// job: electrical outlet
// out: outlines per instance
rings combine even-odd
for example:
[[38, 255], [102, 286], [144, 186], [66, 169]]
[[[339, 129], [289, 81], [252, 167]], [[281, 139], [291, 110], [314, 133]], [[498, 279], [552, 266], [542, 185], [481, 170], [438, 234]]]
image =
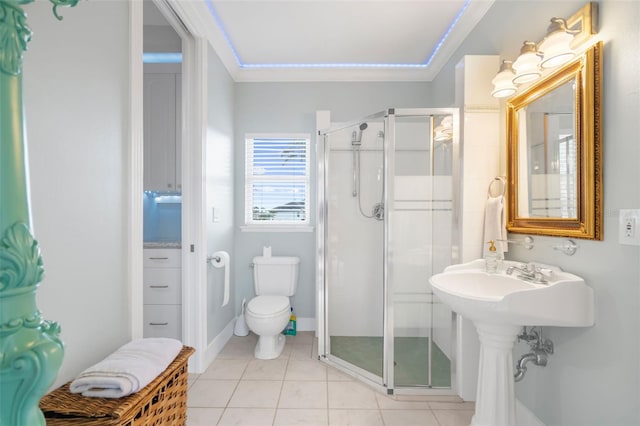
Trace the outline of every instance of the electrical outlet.
[[627, 238], [633, 238], [635, 234], [635, 218], [631, 217], [626, 217], [623, 224], [624, 228], [625, 236]]
[[621, 209], [619, 213], [619, 243], [627, 245], [640, 245], [640, 232], [638, 229], [640, 222], [640, 210], [636, 209]]

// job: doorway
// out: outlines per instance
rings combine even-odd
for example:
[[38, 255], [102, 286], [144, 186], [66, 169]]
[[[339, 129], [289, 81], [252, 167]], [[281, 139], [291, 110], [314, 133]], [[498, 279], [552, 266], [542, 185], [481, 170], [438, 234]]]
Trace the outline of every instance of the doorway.
[[[177, 180], [181, 186], [180, 264], [181, 304], [190, 308], [181, 310], [180, 319], [181, 340], [186, 345], [194, 347], [196, 351], [189, 364], [190, 372], [201, 372], [204, 368], [204, 354], [206, 347], [206, 250], [204, 234], [204, 220], [202, 172], [203, 168], [204, 124], [203, 114], [206, 109], [203, 92], [205, 85], [203, 76], [206, 59], [206, 43], [197, 34], [195, 25], [187, 18], [178, 1], [174, 0], [145, 0], [153, 3], [180, 38], [182, 47], [181, 77], [179, 81], [183, 100], [176, 106], [176, 115], [182, 119], [177, 126], [177, 132], [181, 137], [181, 147], [176, 156]], [[132, 288], [131, 306], [132, 337], [142, 337], [144, 304], [143, 289], [143, 254], [144, 212], [143, 205], [144, 173], [143, 160], [144, 109], [142, 100], [144, 91], [142, 54], [143, 50], [144, 2], [130, 2], [131, 22], [131, 132], [130, 171], [131, 181], [130, 256], [131, 260], [130, 277]]]

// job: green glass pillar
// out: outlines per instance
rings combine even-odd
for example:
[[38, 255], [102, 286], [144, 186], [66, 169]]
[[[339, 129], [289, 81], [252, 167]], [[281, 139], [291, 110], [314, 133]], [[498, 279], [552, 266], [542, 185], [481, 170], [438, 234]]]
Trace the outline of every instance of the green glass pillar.
[[[37, 240], [33, 239], [29, 203], [29, 192], [25, 129], [22, 99], [22, 56], [31, 37], [31, 32], [26, 23], [26, 15], [21, 7], [33, 0], [0, 0], [0, 426], [40, 426], [46, 423], [38, 405], [40, 400], [54, 381], [63, 359], [63, 345], [59, 337], [60, 329], [57, 323], [44, 320], [36, 305], [36, 291], [44, 272]], [[60, 20], [55, 8], [60, 5], [75, 5], [76, 0], [51, 0], [54, 5], [54, 15]]]

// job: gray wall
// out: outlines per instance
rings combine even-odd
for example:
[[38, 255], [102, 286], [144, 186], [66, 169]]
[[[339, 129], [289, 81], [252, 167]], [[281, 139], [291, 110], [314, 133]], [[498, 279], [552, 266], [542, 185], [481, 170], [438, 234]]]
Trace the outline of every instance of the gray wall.
[[45, 276], [38, 292], [38, 305], [45, 319], [60, 322], [66, 355], [54, 386], [62, 384], [131, 339], [127, 249], [128, 185], [127, 181], [128, 121], [128, 6], [126, 2], [95, 1], [83, 2], [73, 9], [59, 8], [63, 22], [54, 19], [50, 2], [35, 2], [24, 6], [33, 35], [24, 63], [24, 90], [31, 185], [32, 214], [35, 237], [39, 240], [45, 267]]
[[[640, 208], [640, 157], [638, 121], [640, 114], [640, 63], [638, 59], [640, 48], [640, 1], [600, 1], [600, 35], [604, 39], [603, 97], [604, 236], [604, 241], [577, 241], [579, 249], [572, 258], [552, 250], [550, 246], [561, 242], [559, 238], [535, 237], [536, 247], [530, 251], [515, 247], [510, 248], [509, 258], [525, 261], [538, 261], [558, 265], [583, 277], [595, 291], [596, 325], [590, 328], [545, 328], [546, 336], [553, 340], [556, 349], [546, 368], [531, 366], [524, 381], [516, 384], [517, 397], [547, 425], [640, 425], [639, 359], [640, 263], [640, 248], [618, 244], [618, 210], [624, 208]], [[543, 37], [549, 18], [554, 16], [569, 17], [583, 6], [584, 2], [499, 1], [492, 8], [434, 82], [434, 94], [441, 103], [453, 102], [453, 67], [463, 54], [497, 54], [506, 59], [515, 59], [522, 42], [526, 39], [539, 40]], [[517, 360], [529, 348], [521, 343], [513, 352]]]
[[[346, 83], [240, 83], [236, 85], [235, 125], [235, 177], [236, 185], [235, 208], [236, 228], [235, 273], [237, 313], [243, 298], [251, 299], [254, 295], [252, 271], [249, 266], [254, 256], [261, 254], [263, 246], [271, 246], [274, 255], [295, 255], [301, 257], [300, 276], [297, 294], [292, 297], [292, 304], [298, 317], [315, 318], [315, 233], [271, 232], [241, 232], [237, 227], [244, 222], [244, 136], [248, 133], [277, 132], [310, 134], [315, 147], [316, 110], [330, 110], [334, 122], [355, 120], [391, 107], [424, 107], [430, 105], [429, 85], [425, 83], [370, 83], [350, 82]], [[315, 225], [315, 148], [312, 149], [311, 165], [313, 169], [312, 176], [312, 224]]]
[[[223, 299], [224, 269], [216, 269], [209, 265], [207, 276], [207, 293], [208, 297], [207, 314], [207, 341], [211, 342], [235, 316], [234, 303], [234, 271], [232, 267], [234, 260], [234, 218], [233, 214], [234, 184], [234, 148], [233, 125], [234, 83], [213, 49], [209, 46], [207, 54], [208, 63], [207, 78], [207, 107], [206, 186], [207, 248], [208, 255], [221, 250], [230, 253], [230, 292], [229, 305], [221, 309]], [[213, 221], [213, 208], [216, 209], [216, 222]]]

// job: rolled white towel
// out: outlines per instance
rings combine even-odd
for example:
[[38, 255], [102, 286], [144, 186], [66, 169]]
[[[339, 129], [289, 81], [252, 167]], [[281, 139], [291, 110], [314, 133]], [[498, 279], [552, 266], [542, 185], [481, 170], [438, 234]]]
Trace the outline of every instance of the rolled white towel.
[[504, 259], [504, 253], [508, 251], [506, 223], [505, 204], [504, 196], [490, 197], [486, 201], [484, 228], [483, 249], [483, 258], [488, 254], [489, 245], [487, 244], [490, 240], [494, 241], [499, 257]]
[[80, 393], [84, 396], [92, 397], [119, 398], [136, 392], [143, 388], [163, 372], [179, 353], [182, 348], [182, 343], [178, 340], [167, 338], [147, 338], [134, 340], [124, 345], [103, 360], [83, 371], [70, 385], [70, 393]]

